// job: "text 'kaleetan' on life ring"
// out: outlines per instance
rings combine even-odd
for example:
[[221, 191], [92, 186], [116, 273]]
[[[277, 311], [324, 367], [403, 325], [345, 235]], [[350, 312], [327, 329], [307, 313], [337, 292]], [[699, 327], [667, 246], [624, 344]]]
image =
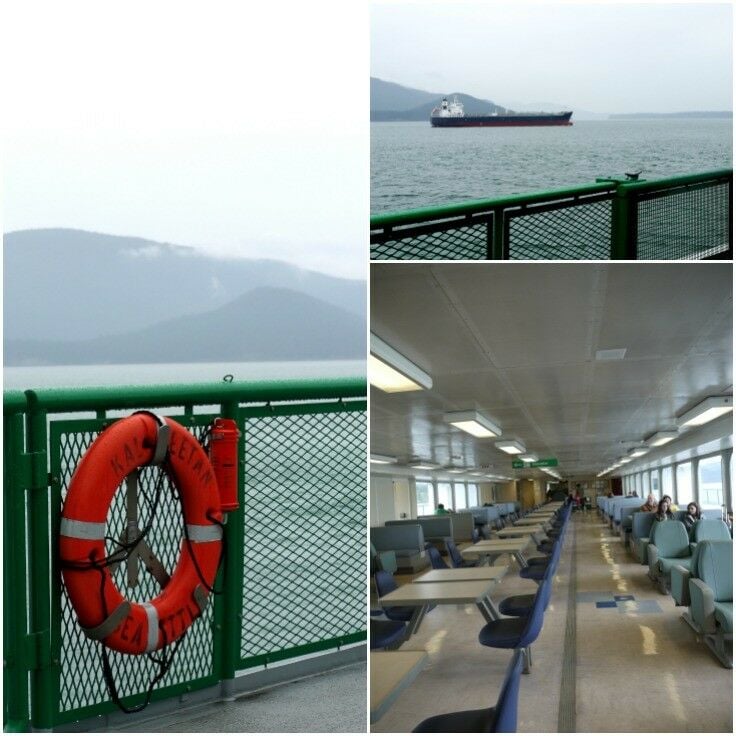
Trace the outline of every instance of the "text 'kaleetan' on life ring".
[[[204, 610], [216, 576], [222, 547], [222, 514], [216, 477], [206, 453], [196, 438], [174, 420], [140, 412], [115, 422], [98, 436], [80, 462], [72, 478], [62, 512], [60, 543], [63, 579], [82, 628], [89, 637], [101, 641], [111, 649], [132, 654], [151, 652], [177, 640]], [[143, 604], [127, 601], [114, 583], [106, 556], [105, 538], [106, 518], [115, 493], [123, 481], [140, 467], [159, 463], [179, 492], [186, 528], [176, 568], [157, 597]]]

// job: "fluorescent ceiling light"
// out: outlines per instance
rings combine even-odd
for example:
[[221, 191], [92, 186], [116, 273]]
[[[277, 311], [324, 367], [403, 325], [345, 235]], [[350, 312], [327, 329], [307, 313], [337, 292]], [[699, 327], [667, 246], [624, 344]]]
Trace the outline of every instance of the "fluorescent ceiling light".
[[519, 459], [525, 462], [533, 462], [538, 460], [538, 456], [536, 454], [532, 453], [526, 453], [521, 455], [520, 455]]
[[474, 436], [480, 438], [498, 437], [502, 434], [501, 428], [485, 416], [474, 410], [462, 411], [446, 413], [443, 418], [445, 421]]
[[651, 447], [656, 447], [661, 446], [677, 438], [679, 434], [677, 430], [668, 430], [664, 431], [661, 431], [654, 434], [645, 441]]
[[396, 457], [378, 454], [371, 453], [370, 458], [370, 463], [381, 464], [392, 464], [396, 463], [398, 459]]
[[509, 454], [515, 455], [525, 453], [526, 449], [523, 444], [515, 440], [503, 440], [505, 441], [496, 442], [495, 446], [499, 449]]
[[677, 424], [679, 428], [699, 426], [711, 421], [716, 418], [722, 415], [732, 411], [732, 396], [713, 396], [707, 398], [677, 418]]
[[633, 459], [634, 458], [641, 457], [649, 451], [649, 447], [645, 446], [635, 447], [630, 449], [627, 454], [629, 458]]
[[617, 462], [621, 465], [621, 464], [625, 464], [631, 462], [632, 458], [624, 456], [624, 457], [619, 458]]
[[428, 374], [371, 332], [370, 339], [370, 352], [368, 364], [369, 383], [388, 393], [413, 391], [432, 388], [432, 379]]
[[626, 352], [626, 347], [621, 349], [605, 349], [596, 351], [595, 359], [599, 361], [623, 360]]
[[410, 463], [410, 467], [421, 470], [435, 470], [440, 468], [439, 464], [418, 460]]
[[456, 474], [464, 473], [465, 469], [460, 467], [448, 466], [450, 467], [445, 467], [444, 470], [449, 473]]

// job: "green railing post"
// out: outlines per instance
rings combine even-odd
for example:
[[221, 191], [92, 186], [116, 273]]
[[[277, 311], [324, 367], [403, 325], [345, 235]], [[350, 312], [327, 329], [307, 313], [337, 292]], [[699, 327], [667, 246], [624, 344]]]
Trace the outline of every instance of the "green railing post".
[[489, 257], [494, 260], [503, 260], [505, 256], [505, 246], [504, 237], [505, 233], [504, 224], [504, 212], [503, 208], [496, 208], [493, 212], [493, 238], [492, 249]]
[[22, 477], [22, 467], [24, 430], [22, 413], [4, 417], [4, 495], [3, 518], [4, 544], [4, 574], [3, 583], [5, 607], [4, 626], [4, 730], [10, 732], [24, 732], [29, 730], [28, 693], [28, 675], [31, 640], [28, 636], [28, 619], [26, 606], [27, 594], [25, 496], [25, 484]]
[[49, 730], [53, 727], [58, 707], [58, 660], [52, 669], [51, 632], [52, 594], [50, 556], [50, 540], [54, 531], [49, 520], [59, 516], [49, 506], [49, 492], [47, 462], [47, 414], [45, 410], [34, 406], [34, 395], [29, 391], [29, 412], [27, 416], [27, 451], [30, 457], [31, 479], [29, 488], [30, 524], [30, 566], [32, 571], [31, 600], [31, 636], [34, 640], [37, 661], [31, 675], [31, 723], [35, 730]]
[[615, 260], [637, 260], [637, 205], [636, 198], [630, 195], [625, 184], [618, 183], [612, 202], [611, 239], [611, 250], [610, 259]]
[[216, 617], [216, 625], [221, 627], [220, 632], [221, 651], [219, 672], [224, 695], [230, 695], [230, 684], [234, 679], [241, 653], [242, 612], [243, 604], [244, 525], [245, 443], [245, 428], [241, 420], [241, 413], [237, 401], [222, 403], [222, 417], [235, 420], [241, 432], [238, 443], [238, 510], [228, 513], [225, 538], [225, 565], [221, 580], [223, 593], [218, 607], [219, 621]]

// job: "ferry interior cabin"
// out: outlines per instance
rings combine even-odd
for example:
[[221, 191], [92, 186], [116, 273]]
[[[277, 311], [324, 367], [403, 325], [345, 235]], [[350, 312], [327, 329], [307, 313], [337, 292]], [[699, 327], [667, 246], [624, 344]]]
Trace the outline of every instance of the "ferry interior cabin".
[[670, 732], [732, 732], [732, 265], [720, 263], [598, 264], [373, 264], [371, 268], [370, 442], [371, 664], [371, 731]]

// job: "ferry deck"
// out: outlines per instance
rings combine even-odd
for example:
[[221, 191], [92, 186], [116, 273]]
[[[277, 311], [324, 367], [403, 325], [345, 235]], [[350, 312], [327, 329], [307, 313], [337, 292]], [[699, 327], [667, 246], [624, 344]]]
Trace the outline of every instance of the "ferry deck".
[[[381, 621], [401, 625], [402, 612], [391, 606], [418, 601], [428, 573], [450, 580], [467, 570], [490, 570], [489, 566], [456, 568], [447, 540], [454, 542], [463, 565], [485, 559], [472, 548], [493, 547], [504, 533], [526, 527], [524, 516], [567, 507], [567, 496], [574, 497], [561, 538], [558, 563], [549, 577], [550, 596], [531, 650], [529, 673], [520, 672], [515, 730], [526, 732], [732, 732], [733, 692], [730, 631], [722, 638], [720, 655], [708, 645], [714, 638], [693, 625], [693, 603], [676, 605], [672, 590], [653, 580], [626, 525], [637, 514], [635, 525], [653, 515], [638, 510], [649, 494], [671, 497], [678, 510], [666, 528], [680, 527], [686, 505], [695, 500], [722, 535], [732, 506], [732, 337], [732, 268], [730, 264], [587, 264], [372, 266], [372, 358], [393, 366], [416, 383], [416, 390], [389, 392], [377, 387], [377, 372], [371, 373], [371, 538], [372, 544], [371, 731], [433, 730], [429, 717], [496, 707], [514, 651], [512, 615], [504, 615], [504, 601], [522, 594], [533, 600], [543, 586], [519, 574], [530, 558], [556, 548], [550, 525], [528, 541], [522, 560], [504, 553], [489, 563], [502, 571], [485, 589], [485, 609], [456, 593], [454, 602], [438, 590], [422, 599], [434, 605], [417, 622], [416, 607], [403, 617], [403, 636], [380, 648]], [[728, 549], [718, 568], [731, 600], [732, 531], [725, 537], [692, 545], [699, 550]], [[710, 397], [721, 397], [719, 416], [692, 427], [688, 417]], [[487, 430], [485, 437], [476, 437], [450, 424], [452, 412], [464, 412]], [[529, 459], [520, 469], [496, 445], [500, 438], [518, 442]], [[385, 548], [418, 534], [423, 547], [412, 556]], [[378, 591], [376, 572], [392, 570], [394, 592]], [[415, 665], [400, 672], [397, 655], [413, 652]], [[614, 507], [630, 507], [630, 519], [615, 518]], [[494, 510], [503, 517], [486, 526], [479, 521]], [[459, 730], [457, 721], [442, 721], [440, 730]], [[436, 514], [440, 502], [454, 513]]]

